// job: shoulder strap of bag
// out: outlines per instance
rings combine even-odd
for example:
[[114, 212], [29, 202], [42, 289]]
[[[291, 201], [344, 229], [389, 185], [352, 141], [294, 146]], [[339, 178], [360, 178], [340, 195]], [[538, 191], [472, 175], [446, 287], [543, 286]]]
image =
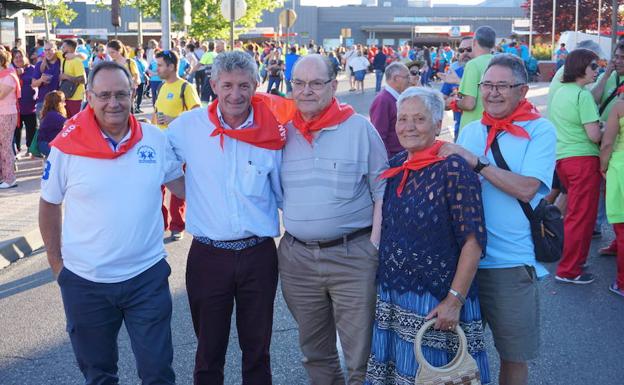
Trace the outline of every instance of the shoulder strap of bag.
[[[502, 154], [496, 137], [491, 146], [492, 153], [494, 157], [497, 166], [507, 171], [511, 171]], [[530, 222], [532, 222], [534, 217], [534, 212], [532, 208], [529, 203], [526, 203], [518, 199], [518, 201], [525, 215]]]
[[187, 111], [188, 110], [187, 106], [185, 102], [185, 91], [187, 87], [188, 83], [185, 81], [184, 81], [181, 88], [180, 98], [182, 102], [183, 107], [183, 111]]
[[618, 89], [621, 84], [619, 75], [616, 72], [616, 86], [615, 88], [609, 96], [600, 106], [599, 110], [599, 114], [602, 115], [604, 111], [610, 103], [617, 95]]

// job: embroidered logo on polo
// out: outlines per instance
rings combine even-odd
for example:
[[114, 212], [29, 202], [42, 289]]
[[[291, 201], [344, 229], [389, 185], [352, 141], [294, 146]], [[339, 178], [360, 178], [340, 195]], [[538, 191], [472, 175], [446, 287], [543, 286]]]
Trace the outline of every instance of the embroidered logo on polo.
[[173, 100], [174, 96], [175, 95], [171, 92], [169, 92], [166, 97], [169, 100]]
[[145, 146], [138, 147], [137, 153], [139, 158], [138, 162], [141, 163], [145, 163], [152, 164], [156, 163], [156, 153], [154, 149], [152, 147], [143, 145]]

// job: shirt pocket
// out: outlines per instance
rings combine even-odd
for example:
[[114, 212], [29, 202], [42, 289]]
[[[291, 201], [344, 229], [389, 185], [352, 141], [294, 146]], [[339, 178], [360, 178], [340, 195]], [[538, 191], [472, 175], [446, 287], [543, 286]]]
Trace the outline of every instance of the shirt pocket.
[[254, 197], [264, 197], [269, 187], [269, 182], [268, 175], [271, 169], [256, 164], [248, 163], [244, 168], [243, 174], [241, 180], [241, 191], [245, 196]]
[[322, 174], [321, 178], [329, 178], [329, 182], [334, 191], [336, 197], [343, 199], [352, 199], [357, 188], [360, 184], [366, 169], [364, 163], [344, 160], [329, 160], [319, 159], [315, 161], [315, 168]]

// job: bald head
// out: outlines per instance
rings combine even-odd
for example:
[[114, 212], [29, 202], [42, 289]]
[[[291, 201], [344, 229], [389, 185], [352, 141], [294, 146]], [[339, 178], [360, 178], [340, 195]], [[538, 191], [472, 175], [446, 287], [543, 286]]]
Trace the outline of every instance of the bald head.
[[333, 65], [330, 59], [326, 56], [318, 54], [312, 54], [300, 58], [296, 62], [293, 67], [292, 71], [293, 77], [298, 73], [297, 70], [301, 64], [305, 64], [305, 67], [311, 66], [321, 68], [326, 72], [328, 79], [335, 79], [335, 74], [333, 69]]

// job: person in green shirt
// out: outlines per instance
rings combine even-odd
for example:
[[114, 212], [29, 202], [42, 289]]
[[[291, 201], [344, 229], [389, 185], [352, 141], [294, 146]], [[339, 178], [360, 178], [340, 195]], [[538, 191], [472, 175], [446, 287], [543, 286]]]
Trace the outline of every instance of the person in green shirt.
[[619, 43], [616, 48], [608, 65], [605, 72], [599, 77], [595, 85], [592, 89], [592, 94], [596, 102], [599, 106], [599, 110], [602, 122], [607, 122], [609, 114], [619, 95], [624, 93], [624, 43]]
[[583, 272], [582, 266], [586, 262], [591, 242], [593, 229], [597, 214], [601, 179], [598, 143], [601, 139], [598, 110], [592, 95], [585, 87], [595, 81], [598, 72], [597, 55], [592, 51], [585, 49], [575, 49], [566, 58], [562, 85], [553, 97], [551, 108], [550, 119], [557, 129], [556, 171], [561, 183], [568, 193], [567, 211], [564, 221], [564, 239], [563, 256], [557, 268], [555, 279], [559, 282], [577, 284], [589, 284], [595, 280], [592, 274]]
[[202, 72], [203, 81], [200, 90], [200, 98], [203, 106], [207, 105], [212, 100], [216, 99], [216, 95], [213, 91], [210, 84], [211, 72], [213, 62], [217, 55], [225, 51], [225, 42], [222, 40], [218, 40], [214, 42], [209, 42], [207, 51], [203, 54], [193, 71]]
[[494, 30], [488, 26], [482, 26], [476, 29], [472, 44], [472, 59], [465, 65], [464, 72], [460, 84], [459, 91], [460, 99], [458, 99], [457, 106], [463, 111], [460, 123], [460, 130], [466, 125], [471, 122], [481, 119], [484, 110], [483, 105], [482, 98], [479, 91], [479, 84], [488, 65], [492, 56], [491, 52], [495, 45], [496, 35]]
[[609, 286], [609, 290], [618, 295], [624, 297], [624, 98], [620, 97], [613, 105], [602, 140], [600, 153], [601, 165], [601, 171], [606, 177], [606, 197], [607, 217], [609, 221], [613, 226], [616, 235], [615, 242], [615, 249], [617, 256], [617, 274], [616, 281]]
[[[566, 66], [561, 66], [557, 71], [553, 77], [549, 86], [548, 98], [547, 107], [547, 114], [550, 114], [552, 101], [554, 95], [563, 83], [562, 82], [563, 74]], [[600, 58], [605, 58], [604, 53], [599, 45], [595, 42], [591, 40], [583, 40], [576, 45], [575, 49], [583, 48], [588, 49], [596, 54]]]

